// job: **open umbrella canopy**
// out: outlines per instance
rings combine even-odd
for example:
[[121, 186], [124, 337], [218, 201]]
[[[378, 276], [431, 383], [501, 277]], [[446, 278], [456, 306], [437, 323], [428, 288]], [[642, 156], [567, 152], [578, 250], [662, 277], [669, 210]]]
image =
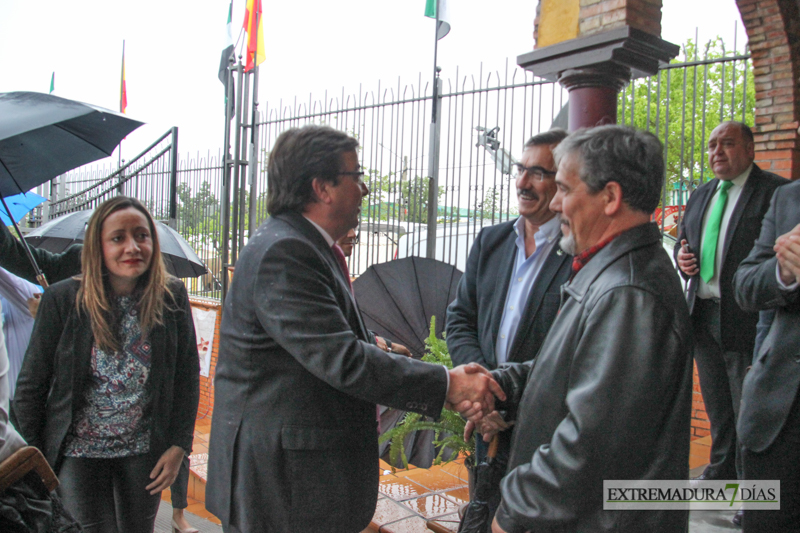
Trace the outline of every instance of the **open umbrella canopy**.
[[[25, 238], [30, 245], [56, 253], [62, 252], [72, 245], [78, 243], [82, 243], [84, 239], [85, 228], [94, 210], [85, 210], [68, 214], [53, 220], [30, 232]], [[169, 271], [174, 275], [181, 278], [196, 277], [208, 273], [205, 265], [192, 248], [180, 234], [162, 222], [156, 222], [156, 226], [160, 247]]]
[[0, 93], [0, 194], [3, 198], [27, 191], [67, 171], [112, 154], [119, 142], [142, 123], [110, 110], [99, 107], [46, 94], [31, 92]]
[[[18, 222], [29, 212], [42, 203], [46, 201], [46, 198], [31, 192], [6, 197], [5, 201], [10, 211], [10, 214], [13, 218], [13, 222]], [[4, 208], [0, 208], [0, 219], [4, 225], [8, 226], [12, 225], [12, 221], [8, 216]]]
[[445, 310], [455, 297], [457, 285], [462, 275], [454, 266], [437, 260], [418, 257], [411, 257], [373, 265], [353, 282], [353, 287], [356, 299], [367, 327], [379, 335], [407, 346], [415, 357], [421, 357], [425, 351], [425, 339], [429, 336], [431, 316], [436, 316], [436, 334], [440, 337], [445, 325]]

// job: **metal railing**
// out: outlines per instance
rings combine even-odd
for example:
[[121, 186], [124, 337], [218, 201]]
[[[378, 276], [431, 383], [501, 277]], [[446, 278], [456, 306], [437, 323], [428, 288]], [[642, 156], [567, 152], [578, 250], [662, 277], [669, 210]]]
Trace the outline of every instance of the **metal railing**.
[[[171, 227], [176, 228], [177, 204], [176, 200], [178, 159], [177, 154], [178, 129], [173, 127], [133, 159], [99, 181], [56, 201], [51, 201], [49, 205], [49, 218], [55, 218], [76, 211], [92, 209], [107, 199], [120, 194], [138, 198], [146, 205], [155, 219], [166, 221]], [[80, 170], [63, 176], [68, 186], [81, 183], [85, 181]]]
[[[358, 276], [371, 265], [404, 256], [426, 254], [431, 100], [431, 84], [419, 78], [415, 84], [384, 87], [369, 91], [290, 102], [264, 102], [259, 113], [255, 200], [246, 189], [230, 214], [239, 232], [227, 236], [228, 243], [246, 243], [249, 227], [255, 227], [266, 218], [266, 160], [277, 137], [287, 129], [308, 124], [327, 124], [359, 138], [360, 158], [371, 193], [363, 202], [360, 241], [350, 260], [351, 273]], [[452, 80], [444, 80], [439, 102], [441, 107], [436, 257], [464, 269], [469, 245], [482, 228], [517, 216], [514, 184], [508, 172], [508, 157], [520, 157], [524, 143], [532, 135], [550, 128], [554, 122], [567, 125], [562, 109], [568, 97], [558, 84], [543, 81], [520, 69], [506, 66], [505, 71], [462, 76], [457, 69]], [[666, 65], [654, 76], [633, 81], [619, 94], [618, 121], [652, 131], [663, 141], [668, 176], [657, 218], [666, 232], [676, 224], [689, 193], [711, 176], [706, 163], [705, 146], [711, 130], [723, 120], [738, 119], [753, 124], [755, 99], [749, 55], [725, 56], [718, 43], [706, 47], [700, 60], [696, 49], [683, 51], [691, 61]], [[174, 218], [179, 232], [192, 244], [209, 267], [211, 275], [189, 282], [191, 292], [216, 297], [224, 271], [219, 252], [224, 242], [221, 197], [223, 189], [224, 157], [211, 156], [165, 160], [151, 157], [134, 166], [132, 162], [99, 183], [50, 206], [60, 214], [96, 202], [119, 189], [143, 199], [159, 218]], [[170, 194], [169, 184], [174, 182], [174, 195]], [[174, 197], [174, 212], [168, 197]]]

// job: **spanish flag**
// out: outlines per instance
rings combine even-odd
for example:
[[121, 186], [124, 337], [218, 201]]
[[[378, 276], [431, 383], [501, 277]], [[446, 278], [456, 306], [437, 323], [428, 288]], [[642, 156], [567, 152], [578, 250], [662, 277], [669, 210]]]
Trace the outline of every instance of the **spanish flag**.
[[243, 26], [247, 34], [247, 46], [245, 72], [248, 72], [265, 60], [265, 55], [263, 39], [263, 29], [261, 0], [247, 0], [247, 4]]
[[127, 92], [126, 88], [125, 67], [125, 42], [123, 39], [122, 65], [121, 73], [120, 92], [120, 112], [124, 114], [126, 112], [127, 104]]

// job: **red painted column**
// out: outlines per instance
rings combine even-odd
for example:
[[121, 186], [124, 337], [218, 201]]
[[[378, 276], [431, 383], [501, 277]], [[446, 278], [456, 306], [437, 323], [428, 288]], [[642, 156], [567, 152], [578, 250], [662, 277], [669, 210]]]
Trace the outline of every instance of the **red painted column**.
[[601, 68], [566, 69], [559, 77], [559, 83], [569, 91], [569, 131], [606, 124], [615, 124], [617, 119], [617, 96], [619, 92], [628, 82], [630, 78], [630, 70], [625, 68], [615, 68], [611, 65], [606, 64]]

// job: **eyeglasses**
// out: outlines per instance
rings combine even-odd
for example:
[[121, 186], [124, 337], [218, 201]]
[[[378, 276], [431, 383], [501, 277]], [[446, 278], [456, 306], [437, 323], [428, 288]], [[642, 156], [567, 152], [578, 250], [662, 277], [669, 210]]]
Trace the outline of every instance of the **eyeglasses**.
[[539, 181], [544, 181], [546, 177], [555, 176], [557, 172], [547, 170], [539, 166], [526, 167], [520, 164], [515, 164], [515, 177], [518, 178], [522, 176], [526, 172], [533, 177]]
[[344, 172], [339, 172], [340, 175], [346, 175], [351, 176], [356, 179], [357, 183], [361, 184], [365, 183], [363, 178], [366, 172], [362, 171], [342, 171]]

